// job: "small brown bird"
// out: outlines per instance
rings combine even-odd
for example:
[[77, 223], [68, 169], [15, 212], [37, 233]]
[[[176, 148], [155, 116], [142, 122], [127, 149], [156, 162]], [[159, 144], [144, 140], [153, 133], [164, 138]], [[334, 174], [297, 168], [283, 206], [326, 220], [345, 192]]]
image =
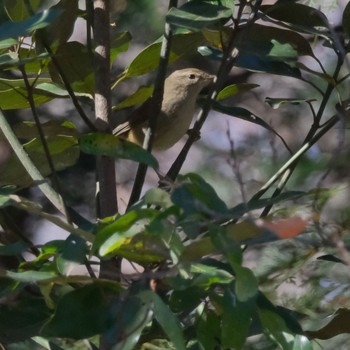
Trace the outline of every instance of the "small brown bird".
[[[188, 68], [173, 72], [165, 81], [164, 86], [164, 92], [160, 115], [157, 121], [157, 126], [154, 137], [153, 149], [160, 150], [164, 150], [169, 148], [175, 144], [188, 131], [195, 111], [196, 101], [201, 90], [211, 84], [214, 80], [215, 76], [195, 68]], [[132, 142], [142, 146], [146, 130], [148, 126], [148, 122], [151, 101], [147, 100], [146, 102], [133, 112], [125, 123], [121, 124], [114, 129], [113, 134], [123, 137]]]

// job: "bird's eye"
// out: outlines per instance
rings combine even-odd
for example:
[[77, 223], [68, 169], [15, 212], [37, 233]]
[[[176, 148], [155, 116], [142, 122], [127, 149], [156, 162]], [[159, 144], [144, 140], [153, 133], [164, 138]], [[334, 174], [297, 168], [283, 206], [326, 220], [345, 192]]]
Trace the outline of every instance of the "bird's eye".
[[194, 74], [190, 74], [189, 76], [189, 80], [190, 79], [192, 80], [196, 78], [196, 75]]

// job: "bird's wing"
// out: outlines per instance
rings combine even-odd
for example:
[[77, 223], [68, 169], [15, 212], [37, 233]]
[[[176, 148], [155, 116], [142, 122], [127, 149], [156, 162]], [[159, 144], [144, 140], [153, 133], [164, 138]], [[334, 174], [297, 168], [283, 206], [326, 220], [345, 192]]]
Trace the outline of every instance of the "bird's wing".
[[138, 108], [130, 114], [127, 121], [120, 124], [113, 130], [113, 134], [118, 136], [121, 135], [125, 134], [130, 131], [130, 129], [137, 127], [135, 126], [140, 126], [146, 123], [149, 119], [149, 115], [151, 108], [152, 103], [151, 99], [148, 99]]

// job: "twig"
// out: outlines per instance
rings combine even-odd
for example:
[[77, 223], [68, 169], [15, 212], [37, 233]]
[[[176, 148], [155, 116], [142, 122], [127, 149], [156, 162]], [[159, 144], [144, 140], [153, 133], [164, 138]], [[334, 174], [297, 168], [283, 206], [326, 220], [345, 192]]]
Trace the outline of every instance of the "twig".
[[[153, 93], [149, 123], [145, 136], [143, 147], [144, 148], [151, 152], [154, 136], [154, 132], [156, 128], [159, 115], [160, 115], [164, 90], [164, 83], [166, 76], [168, 62], [171, 46], [172, 30], [170, 24], [166, 22], [165, 25], [165, 30], [161, 48], [159, 65], [155, 82], [154, 93]], [[128, 208], [136, 202], [140, 197], [148, 167], [144, 164], [139, 164], [134, 184], [128, 204]], [[177, 0], [170, 0], [168, 8], [177, 7]]]
[[223, 57], [217, 74], [217, 78], [215, 83], [211, 89], [205, 102], [197, 117], [196, 121], [193, 127], [193, 131], [188, 138], [178, 156], [167, 173], [167, 177], [174, 181], [179, 173], [186, 159], [190, 149], [197, 139], [201, 129], [208, 116], [212, 103], [216, 98], [223, 84], [223, 82], [231, 70], [239, 53], [236, 47], [236, 37], [239, 31], [250, 26], [255, 22], [258, 9], [262, 1], [257, 1], [253, 8], [249, 18], [245, 24], [241, 27], [239, 24], [243, 15], [243, 9], [246, 4], [241, 4], [238, 10], [238, 13], [234, 28], [227, 46], [222, 43], [223, 48]]
[[[45, 49], [49, 54], [51, 58], [52, 62], [57, 70], [68, 93], [78, 113], [87, 126], [92, 130], [96, 131], [97, 130], [96, 126], [92, 123], [85, 113], [80, 104], [67, 78], [59, 62], [56, 58], [49, 44], [48, 44], [43, 31], [39, 30], [37, 33], [37, 37], [39, 38], [43, 45]], [[28, 11], [31, 15], [35, 15], [33, 9], [29, 0], [24, 0], [24, 3]]]
[[61, 198], [64, 211], [64, 214], [66, 218], [67, 222], [71, 223], [70, 217], [62, 195], [62, 191], [59, 180], [57, 174], [48, 145], [37, 111], [34, 101], [33, 94], [33, 89], [32, 85], [30, 85], [27, 74], [23, 65], [22, 64], [19, 68], [22, 74], [23, 78], [26, 88], [28, 94], [27, 99], [29, 103], [31, 110], [38, 132], [40, 141], [43, 147], [44, 152], [51, 174], [54, 188], [59, 194]]
[[53, 205], [63, 214], [65, 214], [65, 208], [61, 197], [48, 183], [46, 179], [42, 176], [40, 172], [34, 164], [25, 150], [13, 132], [4, 115], [0, 109], [0, 128], [18, 158], [33, 181], [37, 184], [39, 188]]

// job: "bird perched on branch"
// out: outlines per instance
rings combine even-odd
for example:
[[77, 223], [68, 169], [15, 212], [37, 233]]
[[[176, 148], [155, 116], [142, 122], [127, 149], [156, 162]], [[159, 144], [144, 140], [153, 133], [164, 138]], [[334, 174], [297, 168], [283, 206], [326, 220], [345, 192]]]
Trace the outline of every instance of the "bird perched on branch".
[[[161, 108], [161, 112], [157, 120], [157, 125], [154, 136], [153, 149], [160, 150], [164, 150], [169, 148], [175, 144], [188, 131], [195, 111], [196, 101], [201, 90], [213, 83], [215, 76], [195, 68], [188, 68], [175, 71], [165, 80], [163, 99]], [[150, 115], [152, 101], [148, 100], [132, 113], [126, 122], [116, 127], [113, 132], [114, 135], [121, 136], [132, 142], [142, 146]]]

